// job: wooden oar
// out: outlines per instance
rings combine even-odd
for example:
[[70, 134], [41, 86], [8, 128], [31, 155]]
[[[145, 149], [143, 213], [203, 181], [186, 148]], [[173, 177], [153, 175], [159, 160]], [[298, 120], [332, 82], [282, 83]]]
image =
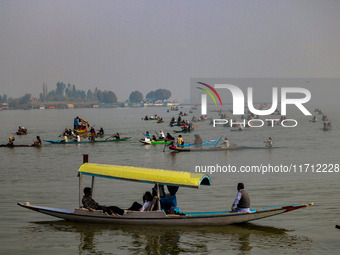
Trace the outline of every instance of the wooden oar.
[[223, 136], [223, 134], [218, 140], [216, 144], [213, 146], [216, 147], [219, 142]]

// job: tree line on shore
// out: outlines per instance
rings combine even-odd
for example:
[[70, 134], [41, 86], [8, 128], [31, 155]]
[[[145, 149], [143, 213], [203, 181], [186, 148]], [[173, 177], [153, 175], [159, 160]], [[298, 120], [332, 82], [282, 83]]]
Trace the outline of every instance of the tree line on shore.
[[[58, 82], [55, 89], [48, 92], [46, 83], [43, 84], [43, 90], [39, 97], [36, 101], [41, 103], [48, 102], [72, 102], [76, 103], [85, 102], [94, 102], [108, 104], [119, 103], [116, 95], [113, 91], [101, 90], [97, 88], [93, 90], [89, 89], [86, 93], [84, 90], [78, 90], [75, 85], [66, 84], [62, 82]], [[129, 99], [127, 101], [131, 103], [140, 103], [144, 101], [153, 102], [161, 100], [162, 101], [169, 99], [171, 96], [171, 91], [164, 89], [157, 89], [146, 94], [145, 99], [143, 93], [137, 90], [130, 93]], [[8, 97], [5, 93], [2, 97], [0, 94], [0, 103], [8, 103], [9, 107], [13, 109], [20, 108], [26, 108], [31, 104], [32, 100], [32, 96], [30, 93], [26, 93], [24, 96], [17, 98]]]

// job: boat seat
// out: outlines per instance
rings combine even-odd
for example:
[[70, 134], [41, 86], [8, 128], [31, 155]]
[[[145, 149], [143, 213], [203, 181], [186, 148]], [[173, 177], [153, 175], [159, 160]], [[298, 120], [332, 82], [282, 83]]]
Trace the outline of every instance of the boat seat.
[[154, 197], [151, 204], [148, 209], [147, 211], [152, 211], [158, 200], [158, 198], [159, 197], [155, 196]]

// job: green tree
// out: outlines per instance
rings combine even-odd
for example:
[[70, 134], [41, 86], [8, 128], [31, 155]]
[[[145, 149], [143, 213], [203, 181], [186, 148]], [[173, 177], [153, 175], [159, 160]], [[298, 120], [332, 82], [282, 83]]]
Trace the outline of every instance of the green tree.
[[117, 98], [115, 93], [111, 91], [104, 91], [103, 94], [103, 99], [104, 103], [117, 103]]
[[163, 89], [159, 89], [155, 91], [155, 99], [157, 100], [161, 100], [163, 101], [169, 99], [171, 96], [171, 92], [169, 90]]
[[17, 99], [13, 98], [9, 98], [8, 103], [10, 108], [14, 108], [15, 109], [19, 107], [19, 99], [15, 98]]
[[64, 94], [66, 86], [64, 83], [60, 82], [59, 81], [56, 85], [57, 87], [55, 91], [56, 99], [59, 101], [63, 101], [64, 99]]
[[130, 102], [133, 103], [140, 103], [143, 99], [143, 94], [139, 91], [135, 91], [131, 92], [131, 93], [129, 97]]
[[156, 100], [156, 95], [155, 91], [151, 91], [146, 95], [146, 99], [154, 101]]
[[28, 105], [31, 101], [31, 94], [25, 94], [24, 96], [19, 98], [19, 102], [18, 100], [19, 105]]
[[87, 101], [92, 101], [96, 100], [95, 95], [92, 91], [92, 90], [89, 89], [87, 92], [87, 96], [86, 94], [87, 97]]

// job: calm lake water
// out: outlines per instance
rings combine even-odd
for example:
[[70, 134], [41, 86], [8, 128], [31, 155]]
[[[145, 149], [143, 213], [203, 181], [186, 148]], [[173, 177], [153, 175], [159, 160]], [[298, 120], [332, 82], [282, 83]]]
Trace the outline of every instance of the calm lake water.
[[[118, 131], [122, 136], [133, 136], [127, 142], [71, 145], [55, 145], [44, 142], [42, 148], [0, 148], [0, 177], [1, 207], [0, 254], [185, 254], [338, 254], [340, 247], [340, 230], [334, 228], [340, 221], [339, 173], [269, 173], [265, 174], [237, 173], [211, 173], [212, 186], [195, 189], [180, 188], [176, 198], [182, 211], [202, 211], [229, 210], [236, 195], [236, 184], [243, 181], [251, 197], [251, 207], [256, 209], [273, 206], [314, 202], [314, 206], [289, 213], [240, 225], [209, 227], [118, 226], [74, 223], [61, 220], [21, 208], [15, 203], [28, 201], [35, 205], [71, 209], [78, 206], [78, 184], [77, 171], [82, 162], [82, 154], [89, 154], [89, 162], [180, 170], [194, 172], [195, 166], [228, 165], [238, 166], [268, 164], [277, 165], [326, 163], [339, 165], [340, 116], [336, 109], [323, 109], [333, 123], [333, 130], [326, 132], [322, 131], [322, 122], [310, 123], [308, 118], [296, 115], [299, 125], [295, 128], [274, 127], [250, 128], [243, 132], [231, 132], [229, 128], [223, 127], [212, 128], [208, 121], [195, 123], [196, 133], [200, 133], [204, 140], [217, 139], [224, 135], [233, 143], [240, 145], [263, 146], [263, 141], [271, 136], [277, 146], [283, 146], [287, 148], [271, 150], [249, 150], [225, 152], [206, 152], [172, 153], [167, 149], [163, 153], [163, 146], [145, 146], [138, 142], [146, 130], [155, 133], [162, 129], [166, 133], [179, 128], [167, 126], [172, 116], [177, 117], [178, 112], [166, 112], [166, 108], [119, 108], [115, 109], [99, 109], [0, 111], [0, 143], [4, 144], [19, 126], [27, 127], [29, 134], [25, 136], [16, 136], [15, 144], [30, 144], [38, 134], [43, 139], [58, 139], [62, 129], [73, 126], [73, 118], [77, 115], [89, 121], [97, 129], [103, 127], [107, 135]], [[141, 202], [143, 192], [151, 189], [151, 185], [96, 178], [94, 197], [99, 203], [127, 208], [135, 201]], [[157, 114], [165, 118], [165, 123], [158, 124], [154, 121], [142, 121], [142, 116]], [[193, 142], [193, 135], [183, 135], [185, 142]], [[85, 178], [83, 185], [90, 185], [90, 178]], [[189, 108], [184, 107], [183, 111], [188, 112]], [[214, 118], [218, 113], [210, 113]]]

